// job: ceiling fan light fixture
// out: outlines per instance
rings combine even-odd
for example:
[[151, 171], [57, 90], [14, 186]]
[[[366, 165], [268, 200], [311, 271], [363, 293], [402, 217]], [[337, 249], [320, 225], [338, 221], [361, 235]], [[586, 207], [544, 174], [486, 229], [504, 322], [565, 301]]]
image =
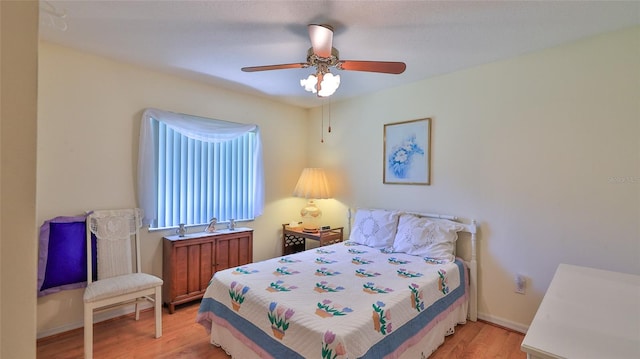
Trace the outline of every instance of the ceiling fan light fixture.
[[318, 97], [326, 97], [330, 96], [335, 93], [340, 84], [340, 75], [334, 75], [328, 72], [324, 74], [322, 80], [318, 93]]
[[[317, 93], [319, 97], [326, 97], [330, 96], [335, 93], [340, 84], [340, 75], [334, 75], [329, 72], [323, 74], [320, 71], [316, 74], [311, 74], [305, 79], [301, 79], [300, 82], [301, 86], [308, 92]], [[321, 81], [318, 87], [318, 78], [321, 78]]]
[[309, 92], [315, 93], [317, 92], [316, 87], [317, 82], [317, 78], [314, 74], [310, 74], [306, 79], [302, 79], [300, 80], [300, 84], [305, 90]]

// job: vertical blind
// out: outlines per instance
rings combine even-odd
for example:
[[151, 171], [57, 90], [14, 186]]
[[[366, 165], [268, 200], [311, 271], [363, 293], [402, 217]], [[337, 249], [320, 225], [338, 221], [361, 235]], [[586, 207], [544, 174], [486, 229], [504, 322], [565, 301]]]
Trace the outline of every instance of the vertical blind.
[[207, 224], [214, 216], [220, 221], [253, 219], [254, 208], [252, 195], [253, 181], [253, 132], [249, 132], [235, 139], [217, 143], [205, 142], [189, 138], [173, 130], [163, 123], [155, 121], [154, 125], [158, 127], [158, 199], [157, 228], [172, 227], [180, 223], [191, 224]]
[[151, 228], [175, 227], [182, 223], [189, 225], [206, 224], [214, 217], [220, 221], [237, 220], [250, 220], [261, 214], [264, 206], [262, 153], [258, 126], [241, 124], [151, 109], [146, 109], [143, 114], [140, 137], [140, 148], [138, 162], [138, 192], [139, 206], [144, 209], [145, 215], [144, 223], [149, 224]]

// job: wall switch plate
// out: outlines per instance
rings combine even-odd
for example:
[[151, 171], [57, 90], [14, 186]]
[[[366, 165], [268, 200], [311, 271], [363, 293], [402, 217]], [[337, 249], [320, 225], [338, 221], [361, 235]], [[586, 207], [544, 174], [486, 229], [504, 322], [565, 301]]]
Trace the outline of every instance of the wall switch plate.
[[515, 279], [515, 292], [521, 294], [525, 294], [526, 281], [526, 277], [524, 275], [520, 274], [516, 274]]

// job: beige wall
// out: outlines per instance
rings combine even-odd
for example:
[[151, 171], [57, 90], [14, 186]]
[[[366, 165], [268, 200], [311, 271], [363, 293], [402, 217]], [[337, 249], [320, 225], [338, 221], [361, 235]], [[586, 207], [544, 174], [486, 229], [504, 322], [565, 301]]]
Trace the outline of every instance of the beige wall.
[[35, 358], [36, 320], [36, 300], [34, 294], [36, 275], [36, 231], [35, 227], [36, 199], [35, 190], [36, 182], [37, 58], [38, 19], [38, 2], [0, 1], [0, 204], [0, 358]]
[[[338, 186], [337, 199], [349, 206], [394, 208], [453, 214], [478, 220], [480, 224], [479, 268], [479, 312], [483, 318], [521, 330], [527, 329], [559, 262], [640, 274], [640, 27], [588, 39], [571, 44], [442, 76], [369, 96], [332, 104], [331, 118], [332, 134], [325, 133], [325, 145], [310, 147], [310, 156], [315, 165], [327, 167]], [[432, 117], [432, 182], [431, 186], [383, 185], [382, 180], [383, 124]], [[514, 275], [521, 273], [528, 277], [526, 295], [514, 294]], [[309, 128], [309, 144], [319, 137], [320, 109], [312, 111], [313, 124]], [[344, 74], [343, 82], [349, 81], [348, 74]]]
[[[280, 224], [288, 222], [305, 201], [290, 196], [297, 178], [306, 161], [306, 152], [291, 150], [304, 147], [304, 138], [287, 134], [303, 132], [306, 126], [307, 110], [280, 104], [262, 98], [238, 94], [214, 88], [205, 84], [183, 79], [128, 65], [47, 43], [41, 43], [39, 64], [38, 169], [38, 224], [55, 216], [80, 214], [87, 210], [136, 206], [135, 187], [139, 125], [142, 111], [148, 107], [244, 123], [256, 123], [260, 126], [264, 149], [264, 159], [266, 182], [266, 204], [264, 215], [245, 225], [254, 228], [254, 260], [274, 257], [280, 253], [279, 234]], [[45, 335], [82, 325], [82, 290], [71, 290], [43, 297], [38, 300], [38, 336]], [[142, 241], [144, 269], [158, 275], [162, 275], [161, 238], [169, 232], [144, 232]]]

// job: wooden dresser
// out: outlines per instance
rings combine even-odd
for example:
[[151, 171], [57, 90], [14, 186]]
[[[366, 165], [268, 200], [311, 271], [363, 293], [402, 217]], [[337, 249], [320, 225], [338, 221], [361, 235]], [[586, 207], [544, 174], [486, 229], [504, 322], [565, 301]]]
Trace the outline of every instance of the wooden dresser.
[[167, 305], [171, 314], [175, 311], [175, 305], [202, 298], [213, 275], [217, 271], [250, 263], [253, 259], [253, 230], [249, 228], [237, 228], [233, 230], [219, 230], [213, 233], [201, 232], [188, 234], [184, 237], [174, 236], [163, 237], [163, 300]]

